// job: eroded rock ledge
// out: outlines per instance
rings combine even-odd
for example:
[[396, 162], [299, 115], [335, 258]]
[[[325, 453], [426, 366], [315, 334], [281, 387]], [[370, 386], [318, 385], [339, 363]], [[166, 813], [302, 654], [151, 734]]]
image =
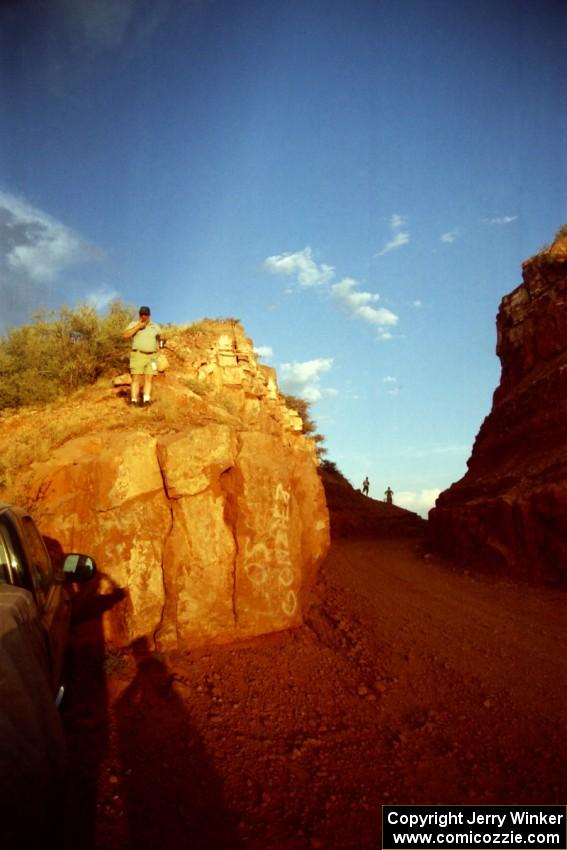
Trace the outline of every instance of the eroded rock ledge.
[[58, 540], [67, 551], [88, 551], [97, 558], [105, 589], [126, 588], [126, 598], [105, 615], [105, 636], [120, 645], [146, 635], [159, 650], [223, 641], [284, 629], [302, 623], [302, 601], [329, 546], [329, 518], [312, 441], [303, 436], [300, 416], [288, 408], [278, 390], [274, 370], [258, 364], [251, 344], [238, 322], [210, 322], [198, 333], [177, 333], [168, 342], [171, 369], [158, 380], [156, 405], [149, 411], [129, 411], [128, 427], [105, 429], [103, 421], [94, 433], [71, 440], [35, 469], [29, 492], [44, 533]]
[[430, 523], [436, 544], [453, 555], [516, 576], [540, 582], [567, 583], [567, 237], [556, 239], [552, 247], [523, 263], [523, 283], [502, 301], [497, 319], [497, 351], [502, 363], [501, 382], [494, 395], [492, 411], [484, 422], [476, 439], [465, 476], [440, 496], [430, 516]]

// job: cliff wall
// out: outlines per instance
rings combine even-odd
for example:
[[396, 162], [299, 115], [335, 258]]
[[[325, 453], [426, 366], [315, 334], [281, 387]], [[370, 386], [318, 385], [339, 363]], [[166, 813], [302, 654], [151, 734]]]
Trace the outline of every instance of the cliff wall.
[[[75, 422], [78, 433], [55, 448], [44, 462], [32, 464], [24, 477], [26, 500], [44, 533], [65, 551], [85, 551], [95, 556], [101, 575], [101, 594], [122, 588], [126, 597], [104, 614], [105, 637], [120, 645], [145, 635], [159, 650], [237, 639], [301, 624], [303, 599], [329, 546], [329, 520], [313, 442], [303, 435], [300, 415], [287, 408], [277, 386], [275, 370], [258, 364], [251, 342], [237, 322], [205, 322], [198, 327], [172, 333], [166, 349], [170, 367], [155, 380], [155, 404], [147, 411], [126, 406], [128, 375], [115, 380], [115, 388], [94, 389], [61, 406], [58, 415]], [[31, 427], [47, 427], [50, 412], [38, 411]]]
[[452, 555], [529, 580], [562, 584], [567, 582], [567, 237], [556, 239], [552, 246], [524, 263], [522, 284], [502, 300], [497, 319], [497, 352], [502, 364], [501, 381], [494, 394], [492, 410], [484, 422], [476, 439], [465, 477], [441, 494], [429, 517], [435, 543]]

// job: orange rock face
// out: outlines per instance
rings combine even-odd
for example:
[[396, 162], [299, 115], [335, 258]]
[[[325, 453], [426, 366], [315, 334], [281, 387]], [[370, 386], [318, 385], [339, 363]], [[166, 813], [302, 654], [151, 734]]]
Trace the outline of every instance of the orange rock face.
[[[179, 362], [160, 385], [157, 400], [150, 412], [129, 411], [131, 427], [106, 429], [102, 421], [91, 435], [70, 440], [53, 453], [49, 461], [35, 466], [28, 494], [43, 533], [56, 539], [65, 551], [87, 551], [96, 558], [104, 590], [125, 588], [127, 597], [105, 614], [105, 634], [117, 644], [148, 635], [157, 648], [164, 649], [224, 641], [288, 628], [302, 623], [302, 599], [329, 547], [329, 518], [312, 441], [299, 432], [297, 414], [287, 408], [278, 390], [273, 371], [257, 365], [251, 344], [239, 327], [211, 324], [202, 339], [170, 341]], [[164, 409], [175, 404], [175, 427], [160, 424], [160, 404]]]
[[441, 494], [429, 518], [437, 545], [454, 555], [531, 580], [563, 584], [567, 582], [567, 254], [564, 240], [558, 240], [549, 250], [524, 263], [522, 284], [502, 301], [497, 321], [498, 336], [497, 351], [502, 363], [501, 382], [494, 395], [493, 408], [480, 429], [463, 479]]

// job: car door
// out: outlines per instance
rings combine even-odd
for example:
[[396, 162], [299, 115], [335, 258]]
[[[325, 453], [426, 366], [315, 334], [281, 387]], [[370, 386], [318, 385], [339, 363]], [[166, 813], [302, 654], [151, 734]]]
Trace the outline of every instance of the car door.
[[52, 688], [56, 694], [62, 680], [64, 657], [70, 623], [70, 599], [64, 587], [56, 581], [53, 566], [44, 542], [32, 518], [26, 514], [18, 517], [26, 553], [26, 557], [43, 628], [46, 632], [51, 663]]

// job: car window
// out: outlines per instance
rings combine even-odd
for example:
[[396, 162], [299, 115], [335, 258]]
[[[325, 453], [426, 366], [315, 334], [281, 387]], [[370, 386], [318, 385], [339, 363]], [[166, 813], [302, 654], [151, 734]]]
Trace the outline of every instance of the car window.
[[12, 568], [8, 551], [0, 532], [0, 583], [14, 584], [11, 573]]
[[14, 547], [12, 541], [10, 533], [6, 527], [0, 521], [0, 582], [18, 586], [25, 586], [25, 580], [19, 550]]
[[22, 524], [24, 528], [26, 541], [31, 558], [30, 568], [32, 575], [32, 580], [37, 593], [42, 596], [46, 594], [52, 582], [52, 568], [50, 558], [42, 538], [33, 521], [30, 517], [22, 517]]

